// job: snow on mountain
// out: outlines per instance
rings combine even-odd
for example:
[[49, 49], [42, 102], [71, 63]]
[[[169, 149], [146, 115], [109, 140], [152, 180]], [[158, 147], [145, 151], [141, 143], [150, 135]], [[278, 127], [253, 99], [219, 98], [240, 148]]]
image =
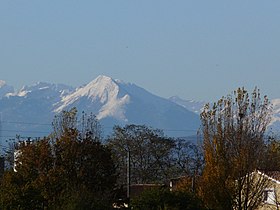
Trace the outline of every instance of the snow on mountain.
[[2, 80], [0, 80], [0, 88], [1, 88], [6, 85], [6, 82]]
[[61, 84], [52, 84], [44, 82], [39, 82], [29, 86], [23, 86], [19, 91], [14, 93], [13, 96], [28, 97], [44, 98], [45, 96], [47, 99], [54, 98], [60, 98], [74, 91], [74, 89], [73, 87]]
[[279, 133], [280, 133], [280, 99], [275, 99], [271, 100], [271, 103], [273, 107], [272, 120], [271, 118], [270, 128], [274, 131], [272, 132]]
[[169, 100], [177, 104], [182, 106], [190, 111], [191, 111], [197, 114], [200, 114], [203, 108], [206, 103], [206, 102], [201, 101], [187, 100], [181, 99], [181, 98], [177, 96], [173, 96], [169, 98]]
[[145, 124], [152, 127], [162, 129], [167, 133], [173, 135], [185, 135], [192, 134], [196, 132], [200, 122], [198, 116], [178, 105], [166, 99], [157, 96], [150, 93], [144, 89], [134, 84], [124, 82], [120, 80], [115, 80], [106, 76], [100, 76], [86, 85], [78, 89], [74, 92], [64, 97], [61, 102], [57, 103], [54, 110], [56, 113], [72, 107], [76, 107], [80, 110], [94, 113], [105, 127], [111, 127], [117, 124], [123, 125], [126, 124]]
[[[134, 84], [125, 82], [105, 76], [100, 76], [82, 87], [76, 88], [60, 84], [52, 84], [44, 82], [39, 82], [29, 86], [25, 86], [18, 91], [14, 91], [13, 87], [7, 85], [5, 81], [0, 80], [0, 112], [2, 123], [2, 136], [15, 136], [15, 134], [35, 136], [40, 136], [48, 134], [51, 129], [51, 125], [54, 115], [63, 110], [67, 110], [73, 107], [77, 107], [78, 111], [95, 114], [100, 121], [103, 127], [107, 129], [104, 133], [108, 134], [114, 125], [137, 124], [143, 124], [161, 129], [169, 136], [186, 136], [195, 134], [200, 124], [199, 115], [205, 103], [189, 100], [184, 100], [176, 96], [171, 97], [168, 99], [161, 98]], [[280, 99], [275, 99], [271, 101], [273, 105], [273, 114], [272, 121], [270, 126], [276, 133], [280, 133]], [[31, 122], [31, 124], [25, 123], [14, 123], [5, 124], [4, 121], [19, 122]], [[49, 128], [44, 127], [46, 123]]]
[[64, 97], [61, 102], [55, 110], [55, 112], [59, 112], [70, 106], [75, 106], [80, 108], [85, 111], [91, 111], [96, 114], [98, 119], [102, 119], [107, 117], [111, 117], [115, 118], [119, 120], [127, 121], [125, 114], [125, 105], [129, 102], [130, 98], [128, 94], [122, 93], [116, 81], [113, 80], [109, 77], [104, 76], [100, 76], [85, 86], [78, 89], [71, 94]]
[[269, 125], [269, 129], [267, 130], [270, 130], [275, 134], [279, 136], [280, 134], [280, 98], [278, 99], [273, 99], [271, 100], [272, 108], [272, 116], [271, 121]]
[[51, 130], [51, 123], [53, 119], [54, 115], [53, 110], [53, 104], [58, 102], [66, 94], [73, 92], [74, 88], [64, 85], [49, 84], [49, 83], [40, 82], [29, 86], [25, 86], [18, 91], [11, 92], [0, 98], [1, 130], [1, 134], [2, 138], [8, 138], [15, 137], [16, 133], [22, 136], [41, 136], [48, 135]]
[[[280, 133], [280, 99], [272, 99], [271, 102], [273, 108], [272, 111], [272, 117], [271, 121], [269, 125], [269, 130], [271, 129], [273, 132], [279, 135]], [[176, 103], [193, 112], [199, 114], [202, 110], [202, 109], [205, 104], [205, 102], [199, 102], [191, 100], [186, 100], [182, 99], [177, 96], [173, 96], [168, 99], [175, 103]]]
[[65, 85], [57, 84], [52, 84], [44, 82], [39, 82], [29, 86], [25, 86], [18, 91], [2, 99], [2, 103], [0, 106], [1, 109], [6, 103], [9, 107], [12, 102], [12, 106], [15, 110], [13, 111], [18, 113], [17, 117], [21, 117], [23, 121], [24, 120], [30, 118], [34, 121], [39, 122], [45, 118], [49, 120], [49, 119], [53, 117], [52, 113], [54, 104], [60, 102], [63, 96], [70, 93], [74, 91], [74, 88]]
[[272, 98], [271, 103], [273, 107], [274, 112], [280, 112], [280, 99], [273, 99]]
[[[105, 134], [111, 133], [113, 125], [138, 124], [143, 124], [161, 129], [169, 136], [186, 136], [195, 134], [200, 124], [199, 116], [198, 115], [205, 103], [188, 100], [184, 100], [178, 97], [174, 96], [168, 99], [161, 98], [134, 84], [128, 83], [105, 76], [100, 76], [82, 87], [75, 88], [65, 85], [40, 82], [29, 86], [25, 86], [18, 91], [14, 91], [14, 88], [6, 84], [6, 82], [0, 80], [0, 111], [2, 123], [2, 130], [1, 137], [5, 136], [10, 137], [16, 134], [34, 136], [40, 136], [47, 135], [51, 129], [51, 123], [55, 114], [63, 110], [67, 110], [73, 107], [77, 107], [78, 111], [95, 114], [105, 129]], [[276, 133], [280, 133], [280, 99], [275, 99], [271, 101], [273, 105], [273, 115], [271, 127]], [[27, 123], [4, 123], [5, 121], [16, 122], [31, 122], [31, 124]]]
[[10, 93], [13, 93], [14, 92], [14, 88], [11, 86], [7, 85], [5, 81], [1, 80], [0, 81], [0, 98], [1, 98]]
[[[171, 101], [157, 96], [134, 84], [128, 83], [105, 76], [100, 76], [83, 86], [75, 89], [71, 87], [64, 85], [51, 84], [43, 82], [39, 82], [29, 86], [25, 86], [18, 91], [9, 91], [0, 98], [0, 111], [2, 122], [2, 138], [14, 136], [18, 134], [22, 136], [41, 136], [48, 135], [51, 130], [51, 123], [55, 115], [63, 110], [68, 110], [73, 107], [77, 108], [79, 112], [94, 113], [100, 121], [105, 135], [111, 132], [114, 125], [137, 124], [151, 126], [155, 128], [163, 129], [164, 133], [170, 136], [186, 136], [195, 134], [198, 128], [200, 123], [198, 115]], [[6, 85], [5, 82], [0, 82], [0, 91]]]

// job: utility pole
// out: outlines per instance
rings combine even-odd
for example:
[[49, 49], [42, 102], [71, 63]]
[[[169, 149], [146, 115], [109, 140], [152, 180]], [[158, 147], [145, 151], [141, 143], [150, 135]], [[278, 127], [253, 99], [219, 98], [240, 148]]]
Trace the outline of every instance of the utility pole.
[[3, 150], [2, 146], [3, 144], [2, 129], [2, 112], [0, 112], [0, 157], [5, 156], [1, 153], [3, 153], [2, 149]]
[[127, 155], [127, 195], [128, 209], [130, 209], [130, 151], [128, 148]]
[[2, 145], [3, 145], [3, 141], [2, 130], [2, 114], [0, 111], [0, 177], [1, 175], [1, 178], [4, 173], [5, 166], [5, 162]]

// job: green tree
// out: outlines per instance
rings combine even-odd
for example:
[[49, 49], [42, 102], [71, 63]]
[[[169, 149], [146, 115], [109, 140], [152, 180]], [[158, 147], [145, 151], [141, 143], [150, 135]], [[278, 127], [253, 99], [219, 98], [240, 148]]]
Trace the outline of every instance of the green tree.
[[50, 146], [47, 139], [43, 139], [35, 144], [30, 144], [27, 140], [26, 144], [19, 145], [20, 153], [16, 161], [17, 163], [17, 172], [13, 171], [13, 169], [4, 173], [4, 176], [1, 182], [0, 196], [2, 208], [7, 209], [40, 209], [44, 204], [49, 194], [49, 186], [47, 183], [47, 178], [49, 170], [52, 168], [53, 163], [51, 153]]
[[[210, 108], [208, 103], [201, 114], [203, 141], [203, 145], [205, 161], [205, 168], [203, 172], [203, 181], [201, 193], [203, 198], [211, 208], [218, 209], [254, 209], [260, 204], [262, 192], [266, 186], [266, 179], [261, 179], [256, 182], [254, 177], [249, 175], [255, 170], [265, 166], [265, 161], [266, 146], [264, 138], [265, 132], [270, 120], [271, 107], [266, 95], [262, 100], [259, 90], [255, 89], [250, 96], [244, 88], [239, 88], [231, 95], [222, 98]], [[259, 187], [252, 187], [252, 182]]]
[[46, 208], [51, 209], [111, 209], [114, 198], [114, 190], [116, 186], [116, 169], [112, 158], [111, 150], [100, 142], [98, 138], [99, 134], [92, 129], [91, 125], [96, 125], [98, 122], [90, 122], [97, 119], [91, 117], [87, 117], [85, 127], [81, 132], [78, 128], [78, 122], [75, 109], [68, 112], [65, 111], [55, 118], [54, 125], [54, 134], [47, 138], [33, 142], [20, 144], [19, 150], [20, 152], [17, 161], [16, 172], [11, 170], [5, 173], [1, 183], [0, 196], [1, 204], [3, 209], [42, 209]]

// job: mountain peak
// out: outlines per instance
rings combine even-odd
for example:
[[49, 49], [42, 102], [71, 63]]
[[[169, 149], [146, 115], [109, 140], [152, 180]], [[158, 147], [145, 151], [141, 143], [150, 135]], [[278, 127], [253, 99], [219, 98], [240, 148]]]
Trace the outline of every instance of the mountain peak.
[[58, 112], [70, 106], [82, 106], [86, 109], [88, 108], [86, 104], [90, 103], [95, 105], [90, 109], [96, 109], [98, 120], [109, 116], [113, 116], [117, 118], [122, 120], [126, 120], [124, 110], [125, 105], [129, 103], [130, 99], [129, 95], [126, 94], [125, 91], [120, 90], [120, 88], [117, 82], [111, 78], [107, 76], [100, 75], [95, 79], [86, 85], [78, 89], [73, 93], [63, 98], [62, 103], [60, 103], [58, 108], [54, 111]]
[[[183, 136], [195, 132], [199, 124], [199, 117], [193, 113], [163, 98], [159, 97], [132, 83], [127, 83], [107, 76], [101, 75], [88, 83], [76, 89], [68, 88], [67, 86], [42, 82], [36, 83], [32, 85], [23, 87], [20, 91], [16, 91], [15, 94], [10, 94], [8, 98], [4, 97], [7, 91], [1, 92], [8, 86], [6, 85], [0, 88], [0, 112], [4, 113], [3, 116], [15, 121], [23, 121], [27, 118], [32, 122], [50, 121], [55, 114], [63, 110], [67, 110], [72, 107], [77, 107], [78, 110], [94, 114], [104, 127], [110, 128], [115, 125], [136, 124], [143, 124], [155, 127], [161, 129], [172, 130], [170, 134], [174, 135], [174, 130], [187, 130], [176, 134], [176, 136]], [[110, 132], [107, 128], [106, 135]], [[13, 131], [19, 128], [13, 128]]]
[[95, 79], [92, 81], [99, 82], [110, 82], [114, 80], [110, 77], [105, 75], [100, 75]]
[[3, 96], [8, 96], [9, 94], [13, 94], [14, 90], [15, 89], [11, 86], [7, 85], [7, 83], [5, 81], [1, 80], [0, 81], [0, 98], [5, 97]]
[[178, 96], [173, 96], [169, 98], [169, 100], [189, 110], [190, 111], [191, 111], [197, 114], [200, 114], [203, 108], [206, 103], [206, 102], [201, 101], [189, 100], [185, 100], [181, 98]]
[[81, 88], [79, 92], [84, 96], [93, 97], [97, 97], [97, 96], [101, 98], [105, 94], [111, 93], [113, 92], [117, 94], [119, 90], [118, 84], [111, 78], [107, 76], [101, 75], [89, 83], [84, 87]]
[[117, 83], [111, 78], [107, 76], [101, 75], [99, 76], [93, 80], [83, 87], [82, 87], [77, 90], [75, 95], [80, 97], [82, 96], [83, 97], [92, 98], [90, 99], [100, 98], [102, 103], [103, 103], [109, 98], [107, 97], [112, 97], [116, 96], [119, 92], [119, 87]]
[[0, 80], [0, 88], [6, 85], [6, 82], [2, 80]]

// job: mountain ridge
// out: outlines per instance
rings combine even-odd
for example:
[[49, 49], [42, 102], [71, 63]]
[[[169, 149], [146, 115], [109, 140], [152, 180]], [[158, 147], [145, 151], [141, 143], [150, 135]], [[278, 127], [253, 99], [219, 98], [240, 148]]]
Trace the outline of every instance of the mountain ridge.
[[[154, 95], [143, 88], [131, 83], [127, 83], [121, 80], [116, 80], [106, 76], [100, 75], [89, 83], [78, 88], [74, 88], [70, 86], [39, 82], [29, 86], [25, 86], [18, 91], [7, 91], [0, 100], [0, 111], [3, 121], [28, 122], [46, 122], [50, 125], [54, 116], [63, 110], [68, 110], [74, 106], [80, 111], [91, 112], [96, 115], [103, 127], [112, 129], [113, 125], [138, 124], [144, 124], [152, 127], [167, 130], [166, 135], [185, 136], [195, 133], [199, 126], [199, 116], [193, 113], [167, 99]], [[50, 132], [51, 128], [45, 129], [38, 125], [35, 129], [34, 126], [20, 125], [15, 126], [2, 124], [2, 136], [12, 135], [3, 130], [23, 131], [25, 134], [29, 131], [44, 131], [45, 133]], [[183, 132], [174, 134], [174, 130], [180, 130]]]
[[[90, 112], [96, 115], [103, 127], [111, 129], [115, 125], [136, 124], [143, 124], [166, 131], [166, 135], [179, 137], [183, 136], [194, 135], [199, 127], [200, 124], [199, 115], [205, 103], [202, 101], [184, 100], [177, 96], [173, 96], [168, 99], [163, 98], [151, 93], [143, 88], [132, 83], [128, 83], [118, 79], [113, 79], [105, 75], [101, 75], [88, 83], [77, 88], [62, 84], [55, 84], [44, 82], [40, 82], [27, 86], [23, 86], [20, 90], [16, 90], [4, 81], [0, 80], [0, 112], [2, 121], [27, 122], [41, 122], [51, 124], [54, 116], [63, 110], [68, 110], [74, 106], [80, 111]], [[7, 132], [4, 130], [13, 130], [18, 131], [17, 134], [28, 134], [28, 131], [41, 132], [47, 133], [51, 131], [51, 125], [47, 130], [39, 125], [31, 127], [20, 125], [6, 125], [2, 122], [0, 136], [15, 136], [15, 133]], [[278, 129], [280, 134], [280, 99], [274, 99], [270, 101], [274, 105], [273, 116], [271, 125], [274, 129]], [[105, 131], [106, 134], [111, 131]]]

